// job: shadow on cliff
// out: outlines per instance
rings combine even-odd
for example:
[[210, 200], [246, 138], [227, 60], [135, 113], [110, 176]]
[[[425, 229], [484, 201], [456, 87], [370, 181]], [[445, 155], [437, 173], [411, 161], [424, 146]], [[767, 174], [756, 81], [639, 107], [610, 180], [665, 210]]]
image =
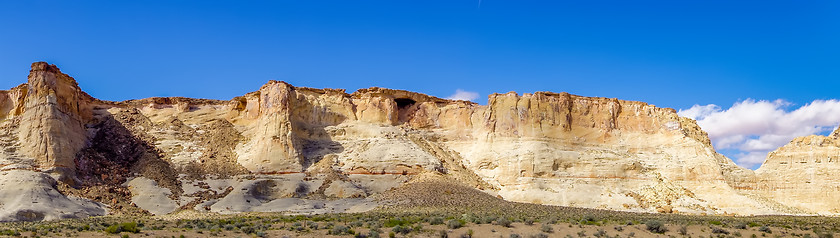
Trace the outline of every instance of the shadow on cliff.
[[326, 155], [333, 154], [337, 154], [343, 152], [345, 148], [332, 137], [343, 135], [343, 130], [328, 130], [328, 127], [337, 125], [348, 119], [343, 115], [333, 112], [326, 108], [314, 105], [305, 100], [298, 100], [298, 107], [313, 109], [313, 113], [308, 113], [292, 114], [292, 124], [295, 140], [293, 141], [295, 149], [300, 152], [299, 164], [300, 163], [304, 172], [313, 165], [321, 161]]

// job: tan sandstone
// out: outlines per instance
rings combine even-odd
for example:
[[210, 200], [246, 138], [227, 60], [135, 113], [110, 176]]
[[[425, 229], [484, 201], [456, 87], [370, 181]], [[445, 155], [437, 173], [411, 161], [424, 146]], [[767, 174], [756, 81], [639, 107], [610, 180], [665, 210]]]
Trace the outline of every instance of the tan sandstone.
[[[40, 62], [33, 64], [28, 83], [0, 93], [1, 141], [4, 170], [29, 170], [49, 172], [68, 187], [67, 192], [110, 204], [113, 211], [129, 211], [135, 207], [158, 215], [186, 209], [207, 212], [287, 211], [292, 212], [358, 211], [372, 208], [370, 196], [399, 187], [418, 175], [435, 173], [510, 201], [630, 211], [705, 214], [762, 214], [837, 213], [835, 204], [813, 201], [813, 197], [836, 195], [818, 192], [836, 185], [828, 175], [833, 167], [812, 168], [811, 164], [836, 160], [837, 136], [799, 141], [772, 154], [767, 163], [797, 162], [798, 173], [766, 164], [755, 173], [734, 164], [731, 160], [715, 152], [705, 132], [693, 120], [677, 116], [675, 110], [632, 101], [549, 92], [490, 94], [487, 105], [443, 99], [414, 92], [373, 87], [348, 94], [343, 90], [298, 87], [272, 80], [256, 91], [227, 101], [173, 97], [110, 102], [94, 99], [80, 90], [74, 79], [60, 72], [55, 66]], [[781, 180], [809, 173], [811, 182], [789, 187]], [[801, 196], [782, 197], [786, 191], [802, 191]], [[97, 191], [126, 191], [105, 195]]]

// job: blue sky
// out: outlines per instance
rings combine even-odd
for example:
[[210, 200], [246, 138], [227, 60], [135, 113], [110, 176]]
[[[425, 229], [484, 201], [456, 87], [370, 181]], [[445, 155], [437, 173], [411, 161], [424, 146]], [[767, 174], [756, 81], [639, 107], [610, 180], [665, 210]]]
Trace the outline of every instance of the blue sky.
[[356, 89], [376, 86], [412, 90], [444, 98], [459, 89], [479, 94], [476, 102], [485, 103], [488, 93], [550, 91], [643, 101], [664, 107], [687, 110], [695, 105], [720, 105], [720, 112], [746, 99], [787, 102], [779, 107], [788, 113], [815, 101], [837, 98], [840, 81], [840, 2], [832, 1], [480, 1], [445, 1], [157, 1], [0, 1], [0, 88], [9, 88], [25, 82], [30, 62], [49, 61], [76, 78], [87, 93], [105, 100], [121, 100], [160, 96], [179, 96], [226, 99], [256, 90], [269, 79], [283, 80], [298, 86]]

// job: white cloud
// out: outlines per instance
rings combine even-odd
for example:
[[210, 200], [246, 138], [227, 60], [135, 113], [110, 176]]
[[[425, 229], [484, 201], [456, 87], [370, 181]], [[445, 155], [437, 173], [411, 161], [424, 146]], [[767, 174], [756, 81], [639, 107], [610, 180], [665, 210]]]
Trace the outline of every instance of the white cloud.
[[735, 156], [735, 162], [740, 165], [749, 168], [759, 165], [763, 163], [767, 154], [767, 152], [750, 152], [748, 153], [740, 153], [736, 155]]
[[460, 89], [456, 89], [456, 92], [447, 98], [448, 99], [453, 100], [457, 100], [472, 101], [478, 98], [479, 96], [478, 92], [473, 92], [467, 91]]
[[734, 156], [737, 163], [746, 167], [751, 167], [762, 163], [767, 153], [784, 145], [795, 137], [815, 134], [833, 130], [840, 122], [840, 100], [817, 100], [791, 111], [785, 110], [793, 106], [789, 102], [782, 100], [769, 101], [748, 99], [737, 103], [725, 110], [715, 104], [703, 105], [695, 105], [691, 108], [679, 111], [679, 115], [697, 120], [699, 125], [707, 132], [716, 149], [730, 149], [738, 152]]
[[685, 110], [680, 110], [678, 115], [685, 117], [692, 118], [696, 120], [700, 120], [713, 113], [714, 112], [720, 111], [720, 107], [714, 104], [710, 104], [705, 106], [695, 105], [689, 109]]

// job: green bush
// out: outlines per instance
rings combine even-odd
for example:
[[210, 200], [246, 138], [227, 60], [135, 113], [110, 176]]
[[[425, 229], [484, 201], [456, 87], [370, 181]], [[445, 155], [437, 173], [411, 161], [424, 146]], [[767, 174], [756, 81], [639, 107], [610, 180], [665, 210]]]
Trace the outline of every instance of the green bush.
[[656, 220], [651, 220], [645, 223], [645, 224], [648, 231], [661, 234], [667, 232], [667, 229], [664, 224], [660, 221]]
[[121, 229], [119, 225], [118, 224], [114, 224], [114, 225], [109, 226], [104, 230], [106, 233], [113, 234], [117, 234], [121, 232]]

